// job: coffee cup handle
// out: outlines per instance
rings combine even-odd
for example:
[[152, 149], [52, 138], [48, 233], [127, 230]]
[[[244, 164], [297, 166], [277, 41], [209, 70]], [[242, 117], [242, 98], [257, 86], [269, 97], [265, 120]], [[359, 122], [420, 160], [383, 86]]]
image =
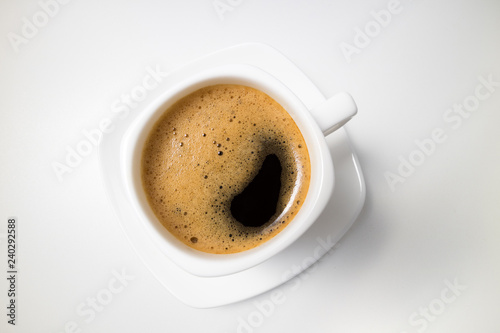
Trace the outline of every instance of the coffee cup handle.
[[313, 117], [319, 126], [324, 135], [327, 136], [343, 126], [357, 113], [357, 107], [351, 95], [345, 92], [341, 92], [328, 99], [324, 102], [310, 111]]

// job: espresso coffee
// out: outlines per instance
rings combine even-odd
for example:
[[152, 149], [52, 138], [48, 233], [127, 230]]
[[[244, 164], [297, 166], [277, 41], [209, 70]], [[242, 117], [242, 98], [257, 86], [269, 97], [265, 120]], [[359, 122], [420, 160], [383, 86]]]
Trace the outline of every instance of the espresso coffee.
[[307, 195], [310, 179], [310, 159], [305, 141], [298, 127], [283, 107], [263, 92], [246, 86], [221, 84], [202, 88], [181, 99], [168, 109], [154, 125], [144, 146], [141, 164], [142, 182], [150, 205], [157, 218], [168, 231], [190, 247], [204, 252], [222, 254], [241, 252], [255, 247], [271, 239], [287, 226], [298, 212]]

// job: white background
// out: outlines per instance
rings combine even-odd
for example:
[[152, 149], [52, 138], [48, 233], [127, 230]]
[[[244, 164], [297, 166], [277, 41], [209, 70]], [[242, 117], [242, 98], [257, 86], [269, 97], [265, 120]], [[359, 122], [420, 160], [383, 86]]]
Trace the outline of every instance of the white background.
[[[36, 1], [1, 0], [0, 5], [0, 229], [0, 268], [6, 272], [6, 219], [15, 215], [19, 221], [19, 266], [17, 326], [6, 325], [7, 284], [4, 278], [0, 284], [0, 330], [16, 332], [357, 332], [498, 332], [500, 328], [500, 201], [499, 153], [500, 85], [459, 124], [442, 118], [450, 107], [472, 100], [481, 77], [500, 83], [500, 1], [451, 1], [401, 0], [386, 26], [372, 33], [371, 42], [347, 59], [341, 49], [342, 42], [355, 46], [356, 31], [376, 22], [372, 12], [387, 10], [389, 1], [307, 1], [219, 0], [233, 9], [218, 14], [213, 0], [183, 1], [74, 1], [58, 5], [57, 11], [43, 23], [42, 6]], [[107, 200], [100, 178], [96, 148], [59, 181], [51, 164], [64, 161], [68, 146], [75, 148], [85, 137], [81, 131], [98, 128], [100, 120], [110, 115], [113, 103], [140, 83], [148, 67], [159, 66], [165, 73], [205, 54], [244, 42], [262, 42], [277, 48], [302, 69], [327, 97], [343, 89], [354, 95], [360, 114], [346, 126], [366, 178], [367, 196], [361, 216], [339, 244], [315, 269], [281, 288], [285, 298], [266, 313], [257, 306], [270, 301], [272, 291], [243, 302], [212, 309], [193, 309], [177, 300], [151, 275], [128, 243]], [[77, 309], [108, 287], [114, 273], [123, 271], [133, 279], [93, 316], [79, 314]], [[442, 129], [447, 138], [420, 161], [416, 141], [425, 141], [437, 127]], [[385, 173], [397, 174], [402, 160], [412, 157], [422, 163], [391, 189]], [[23, 26], [38, 19], [41, 26], [21, 43], [11, 42], [13, 34], [23, 39]], [[146, 105], [163, 91], [160, 84], [140, 105]], [[447, 284], [457, 284], [463, 289], [451, 291]]]

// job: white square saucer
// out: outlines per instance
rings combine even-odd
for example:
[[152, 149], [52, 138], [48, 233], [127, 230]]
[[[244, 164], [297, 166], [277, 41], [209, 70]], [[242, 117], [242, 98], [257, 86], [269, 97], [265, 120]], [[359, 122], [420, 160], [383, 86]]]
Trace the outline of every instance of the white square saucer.
[[[355, 221], [364, 203], [365, 195], [365, 185], [357, 158], [352, 149], [345, 129], [340, 129], [327, 137], [327, 144], [330, 149], [335, 170], [335, 189], [329, 204], [323, 213], [308, 231], [289, 247], [267, 261], [247, 270], [229, 276], [206, 278], [191, 275], [169, 260], [152, 242], [132, 207], [127, 196], [121, 172], [121, 147], [128, 128], [140, 110], [125, 118], [114, 122], [114, 130], [110, 133], [104, 134], [99, 145], [99, 155], [102, 177], [109, 199], [118, 217], [119, 223], [133, 247], [145, 264], [158, 280], [175, 296], [184, 303], [197, 308], [208, 308], [229, 304], [252, 297], [278, 286], [300, 273], [315, 262], [336, 244]], [[276, 50], [266, 45], [251, 43], [236, 46], [213, 53], [191, 63], [172, 73], [164, 79], [162, 85], [166, 90], [171, 85], [202, 70], [226, 64], [248, 64], [258, 67], [271, 74], [288, 86], [303, 102], [310, 109], [323, 102], [325, 98], [311, 81], [289, 60]]]

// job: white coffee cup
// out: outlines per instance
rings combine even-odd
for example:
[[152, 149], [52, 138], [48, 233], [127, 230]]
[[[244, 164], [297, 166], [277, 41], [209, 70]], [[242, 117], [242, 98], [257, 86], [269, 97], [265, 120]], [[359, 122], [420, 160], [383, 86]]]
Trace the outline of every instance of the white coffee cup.
[[[349, 93], [339, 93], [312, 110], [308, 110], [298, 97], [280, 81], [268, 73], [254, 66], [237, 64], [221, 66], [203, 71], [179, 83], [174, 87], [167, 91], [139, 115], [126, 134], [122, 147], [122, 176], [131, 202], [143, 226], [154, 243], [170, 260], [189, 273], [203, 277], [213, 277], [227, 275], [239, 272], [259, 264], [277, 254], [298, 239], [315, 221], [327, 205], [334, 188], [334, 169], [330, 153], [325, 140], [325, 136], [340, 128], [357, 113], [357, 108]], [[294, 219], [277, 235], [263, 244], [249, 250], [232, 254], [214, 254], [198, 251], [186, 245], [169, 232], [159, 221], [149, 205], [141, 180], [141, 156], [146, 139], [153, 126], [165, 111], [178, 100], [201, 88], [217, 84], [235, 84], [248, 86], [262, 91], [281, 104], [291, 116], [301, 131], [309, 151], [311, 167], [311, 179], [306, 199]]]

